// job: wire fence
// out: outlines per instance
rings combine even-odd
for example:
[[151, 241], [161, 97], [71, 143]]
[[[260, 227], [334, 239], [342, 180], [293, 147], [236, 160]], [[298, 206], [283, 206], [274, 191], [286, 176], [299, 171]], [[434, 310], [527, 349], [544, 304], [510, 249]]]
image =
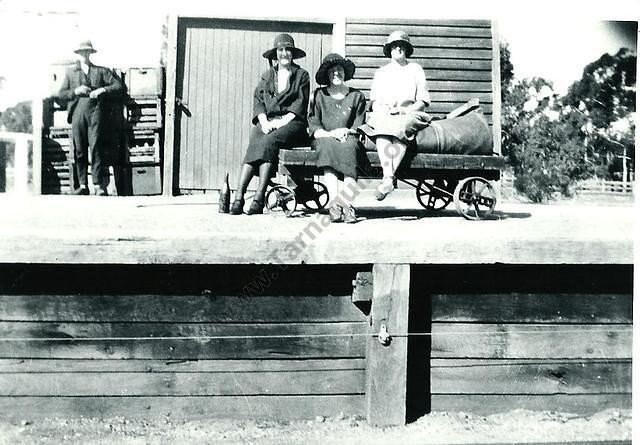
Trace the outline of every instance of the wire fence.
[[[98, 337], [0, 337], [0, 343], [23, 342], [83, 342], [118, 341], [160, 341], [193, 340], [197, 341], [210, 340], [235, 340], [258, 339], [292, 339], [346, 337], [376, 337], [378, 333], [351, 332], [353, 333], [322, 333], [290, 334], [242, 335], [210, 335], [188, 336], [136, 336], [120, 337], [116, 336]], [[626, 327], [615, 327], [599, 329], [594, 329], [589, 327], [569, 329], [543, 329], [487, 330], [472, 330], [440, 332], [389, 332], [390, 337], [401, 337], [424, 336], [430, 337], [447, 336], [472, 336], [485, 335], [489, 336], [502, 335], [535, 335], [558, 334], [575, 334], [603, 332], [608, 333], [632, 333], [632, 325]]]

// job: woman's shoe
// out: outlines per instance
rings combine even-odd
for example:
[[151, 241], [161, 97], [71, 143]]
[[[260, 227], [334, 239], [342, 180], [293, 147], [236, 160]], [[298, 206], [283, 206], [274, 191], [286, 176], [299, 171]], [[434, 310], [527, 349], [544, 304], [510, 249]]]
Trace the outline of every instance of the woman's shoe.
[[247, 213], [249, 215], [259, 214], [263, 214], [264, 205], [264, 201], [260, 200], [255, 200], [255, 198], [252, 202], [250, 207]]
[[343, 219], [345, 223], [349, 223], [349, 224], [357, 222], [357, 218], [355, 209], [352, 205], [348, 205], [348, 206], [343, 208], [342, 211]]
[[232, 215], [241, 215], [243, 212], [244, 204], [244, 200], [240, 199], [235, 199], [230, 209], [229, 213]]
[[378, 201], [384, 200], [388, 194], [390, 194], [394, 189], [394, 176], [384, 177], [381, 183], [377, 188], [375, 196]]
[[335, 203], [329, 208], [329, 214], [331, 223], [332, 222], [342, 222], [342, 220], [343, 212], [342, 214], [343, 209], [339, 204]]

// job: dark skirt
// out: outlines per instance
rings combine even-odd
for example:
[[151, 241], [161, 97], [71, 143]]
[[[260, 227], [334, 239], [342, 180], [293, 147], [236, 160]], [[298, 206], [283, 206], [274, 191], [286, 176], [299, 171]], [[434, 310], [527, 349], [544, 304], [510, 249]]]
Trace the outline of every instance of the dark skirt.
[[264, 134], [261, 129], [259, 124], [254, 126], [251, 131], [249, 144], [243, 162], [248, 164], [252, 164], [266, 162], [277, 163], [279, 151], [282, 148], [286, 149], [291, 147], [308, 145], [307, 123], [295, 119], [286, 125], [268, 134]]
[[318, 151], [318, 157], [316, 165], [319, 167], [330, 167], [345, 176], [357, 179], [357, 151], [359, 146], [359, 142], [355, 136], [350, 135], [345, 142], [341, 142], [331, 137], [318, 138], [311, 141], [311, 147]]

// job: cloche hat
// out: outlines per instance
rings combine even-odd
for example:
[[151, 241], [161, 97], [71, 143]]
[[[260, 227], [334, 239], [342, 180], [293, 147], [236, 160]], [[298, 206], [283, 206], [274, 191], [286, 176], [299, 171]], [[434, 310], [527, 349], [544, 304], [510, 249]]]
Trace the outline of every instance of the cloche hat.
[[388, 36], [386, 44], [383, 47], [383, 52], [386, 57], [390, 57], [391, 46], [393, 43], [400, 42], [404, 43], [406, 46], [406, 56], [409, 57], [413, 54], [414, 48], [410, 41], [409, 35], [403, 31], [394, 31]]
[[331, 53], [325, 56], [315, 76], [316, 82], [320, 85], [329, 85], [328, 72], [329, 68], [335, 65], [340, 65], [343, 67], [345, 74], [345, 81], [352, 79], [356, 68], [353, 62], [336, 53]]
[[98, 52], [93, 48], [92, 42], [89, 40], [83, 40], [85, 41], [81, 41], [77, 48], [73, 51], [76, 53], [79, 53], [83, 51], [88, 51], [92, 53]]
[[306, 56], [305, 51], [296, 47], [292, 36], [286, 33], [282, 33], [277, 35], [274, 40], [273, 48], [263, 53], [263, 57], [269, 60], [276, 59], [276, 52], [279, 47], [286, 47], [291, 49], [292, 53], [292, 58], [295, 59], [301, 58]]

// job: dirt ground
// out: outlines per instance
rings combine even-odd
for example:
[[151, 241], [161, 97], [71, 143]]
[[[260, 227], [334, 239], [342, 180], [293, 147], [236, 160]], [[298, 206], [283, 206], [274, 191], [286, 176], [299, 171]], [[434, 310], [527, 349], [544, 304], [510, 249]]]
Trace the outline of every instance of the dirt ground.
[[439, 444], [549, 442], [631, 441], [631, 409], [608, 409], [589, 416], [582, 416], [559, 412], [518, 410], [486, 416], [461, 413], [438, 412], [427, 415], [407, 426], [384, 428], [370, 427], [362, 417], [351, 417], [340, 414], [328, 418], [320, 417], [306, 421], [259, 421], [217, 420], [177, 421], [169, 417], [146, 419], [107, 418], [45, 419], [8, 422], [0, 420], [0, 444], [99, 444], [104, 445], [137, 444], [320, 444]]

